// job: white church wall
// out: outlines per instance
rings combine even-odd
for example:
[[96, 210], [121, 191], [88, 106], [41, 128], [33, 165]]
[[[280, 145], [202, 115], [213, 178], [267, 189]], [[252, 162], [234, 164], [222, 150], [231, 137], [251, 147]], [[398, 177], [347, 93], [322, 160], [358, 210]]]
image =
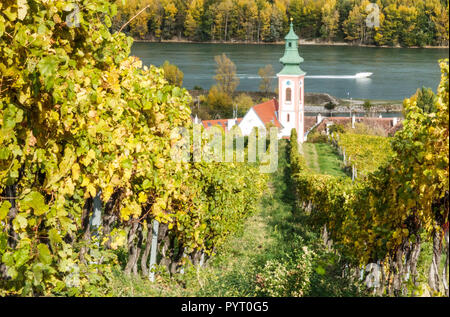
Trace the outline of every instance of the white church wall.
[[[293, 80], [289, 78], [290, 79], [284, 79], [278, 78], [281, 82], [281, 92], [279, 92], [279, 101], [283, 106], [283, 111], [289, 111], [294, 112], [294, 108], [295, 92], [295, 85]], [[286, 92], [287, 88], [291, 88], [291, 101], [287, 101]]]
[[229, 132], [235, 124], [236, 126], [236, 119], [228, 119], [227, 124], [227, 128]]
[[265, 129], [265, 125], [257, 115], [255, 111], [254, 111], [252, 107], [247, 113], [239, 124], [239, 126], [244, 136], [249, 135], [252, 131], [254, 127], [262, 128]]

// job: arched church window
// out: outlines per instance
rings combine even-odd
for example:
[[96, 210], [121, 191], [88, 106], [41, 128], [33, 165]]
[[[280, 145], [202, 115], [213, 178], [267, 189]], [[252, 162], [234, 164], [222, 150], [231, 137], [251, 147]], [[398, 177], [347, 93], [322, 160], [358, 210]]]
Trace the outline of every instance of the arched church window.
[[292, 98], [292, 90], [291, 88], [287, 88], [286, 91], [286, 100], [287, 102], [291, 102]]
[[292, 47], [292, 43], [290, 41], [288, 44], [289, 47]]
[[290, 114], [287, 114], [287, 122], [291, 121], [290, 120]]

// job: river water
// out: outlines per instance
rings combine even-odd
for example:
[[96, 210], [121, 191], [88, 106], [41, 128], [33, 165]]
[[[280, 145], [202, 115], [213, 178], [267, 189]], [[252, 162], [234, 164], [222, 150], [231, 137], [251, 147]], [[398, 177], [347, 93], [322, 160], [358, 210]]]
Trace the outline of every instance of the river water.
[[[440, 74], [438, 60], [442, 58], [448, 58], [449, 54], [447, 49], [377, 48], [345, 46], [331, 46], [301, 45], [299, 51], [305, 61], [300, 66], [307, 74], [305, 88], [307, 92], [327, 93], [340, 98], [346, 98], [380, 100], [401, 100], [411, 96], [418, 88], [423, 86], [432, 88], [435, 92], [440, 80]], [[180, 43], [133, 43], [132, 54], [142, 59], [145, 65], [153, 64], [159, 66], [166, 60], [178, 66], [184, 73], [184, 81], [183, 86], [191, 90], [196, 85], [208, 90], [214, 83], [215, 65], [214, 56], [224, 53], [236, 64], [240, 84], [237, 89], [244, 91], [257, 91], [260, 80], [257, 74], [258, 69], [268, 64], [272, 64], [276, 73], [280, 71], [282, 66], [279, 61], [284, 52], [284, 46], [280, 45], [199, 44]], [[355, 78], [355, 74], [366, 72], [373, 73], [369, 78]]]

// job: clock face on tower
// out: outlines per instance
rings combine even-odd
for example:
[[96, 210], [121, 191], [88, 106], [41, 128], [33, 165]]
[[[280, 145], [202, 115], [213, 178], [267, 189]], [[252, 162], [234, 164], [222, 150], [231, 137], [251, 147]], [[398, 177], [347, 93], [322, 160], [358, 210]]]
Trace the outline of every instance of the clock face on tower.
[[291, 85], [291, 81], [288, 80], [286, 83], [287, 86], [290, 86]]

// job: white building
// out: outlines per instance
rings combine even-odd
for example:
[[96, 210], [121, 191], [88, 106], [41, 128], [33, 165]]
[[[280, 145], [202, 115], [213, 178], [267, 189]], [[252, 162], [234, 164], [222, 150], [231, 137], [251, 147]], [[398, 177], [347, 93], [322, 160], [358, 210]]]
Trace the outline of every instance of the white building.
[[[298, 45], [299, 37], [294, 33], [292, 21], [289, 32], [285, 38], [286, 43], [284, 56], [279, 60], [283, 65], [281, 72], [277, 74], [279, 95], [277, 101], [275, 98], [264, 103], [253, 106], [242, 119], [206, 120], [202, 122], [206, 129], [215, 125], [220, 125], [225, 131], [229, 131], [235, 124], [239, 125], [243, 135], [249, 135], [255, 127], [265, 129], [268, 125], [277, 127], [279, 130], [278, 138], [289, 137], [292, 129], [296, 129], [299, 136], [304, 136], [305, 130], [304, 103], [304, 80], [306, 73], [301, 70], [299, 66], [303, 59], [298, 52]], [[299, 137], [299, 142], [303, 142], [305, 137]]]

